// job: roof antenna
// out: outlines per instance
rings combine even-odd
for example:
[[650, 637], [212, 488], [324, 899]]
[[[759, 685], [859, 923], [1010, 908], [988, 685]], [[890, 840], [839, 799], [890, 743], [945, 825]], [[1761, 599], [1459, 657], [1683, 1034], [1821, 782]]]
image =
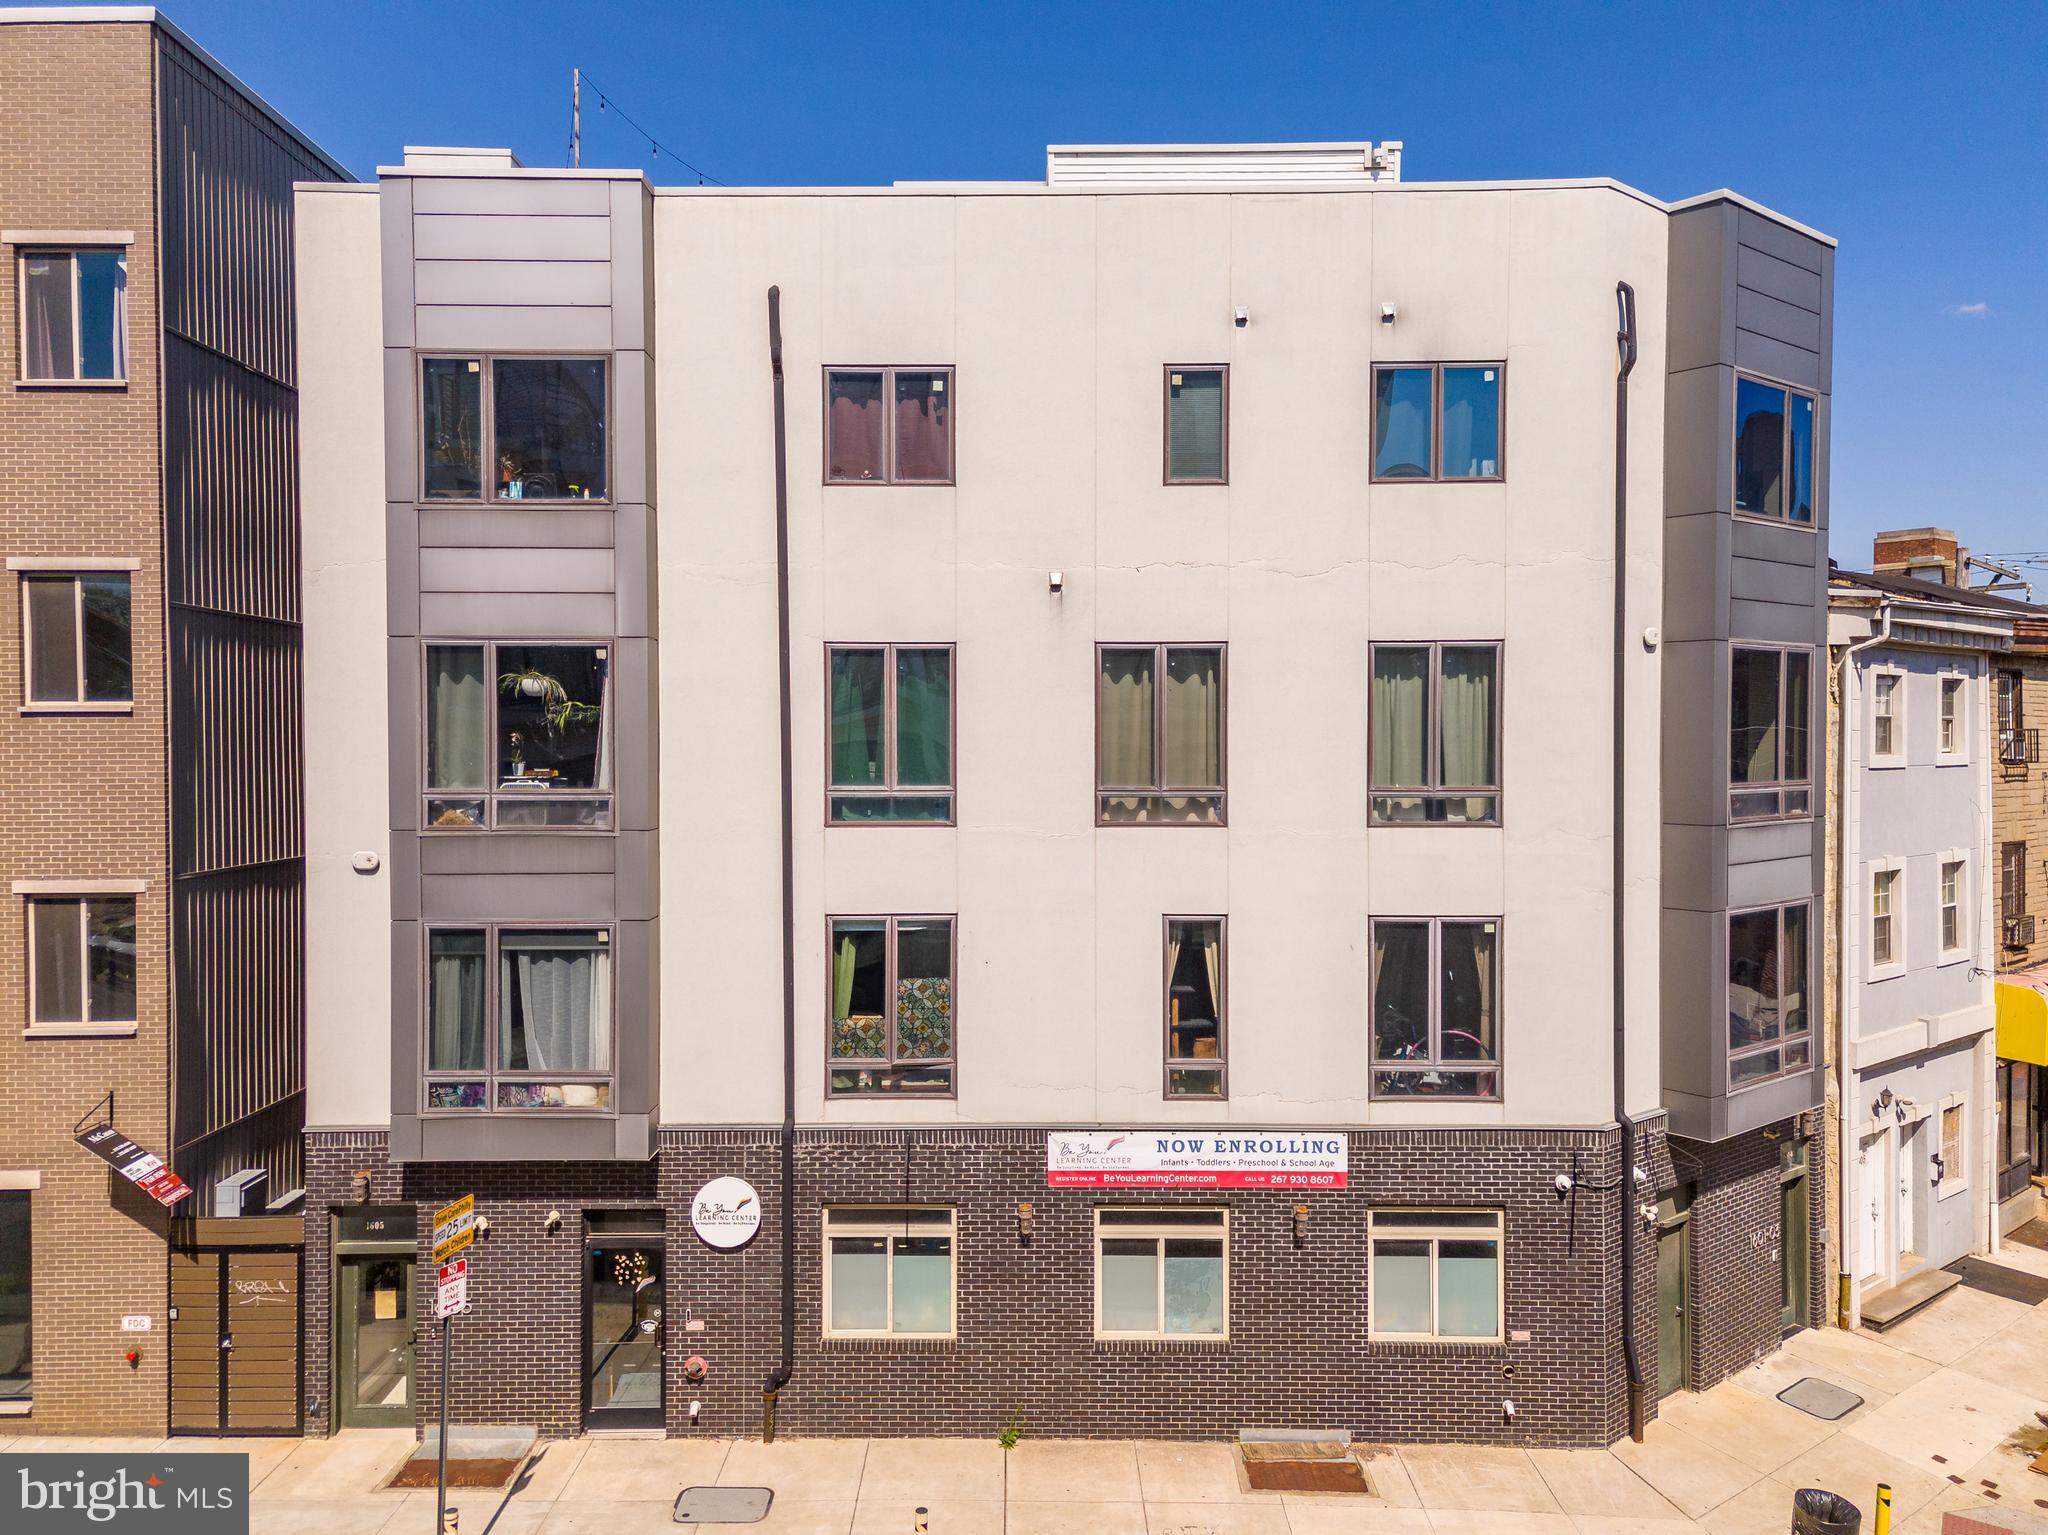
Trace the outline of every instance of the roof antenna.
[[572, 68], [572, 166], [580, 169], [581, 74], [580, 67]]

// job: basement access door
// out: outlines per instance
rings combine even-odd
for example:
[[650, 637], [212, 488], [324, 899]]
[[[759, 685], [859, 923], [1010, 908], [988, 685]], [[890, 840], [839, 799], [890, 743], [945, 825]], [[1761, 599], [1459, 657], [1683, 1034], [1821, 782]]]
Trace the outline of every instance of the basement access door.
[[[198, 1246], [172, 1250], [170, 1294], [170, 1432], [175, 1435], [296, 1435], [302, 1431], [302, 1248], [280, 1243], [273, 1245]], [[290, 1219], [280, 1224], [295, 1228], [301, 1223]], [[254, 1227], [254, 1221], [223, 1223]]]

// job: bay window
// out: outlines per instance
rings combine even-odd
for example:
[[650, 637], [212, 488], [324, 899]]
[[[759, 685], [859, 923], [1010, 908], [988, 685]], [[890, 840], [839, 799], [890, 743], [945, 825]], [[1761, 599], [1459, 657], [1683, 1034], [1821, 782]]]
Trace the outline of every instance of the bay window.
[[424, 356], [420, 359], [422, 500], [489, 500], [498, 502], [609, 500], [608, 361], [602, 357], [490, 356]]
[[1098, 824], [1222, 824], [1225, 814], [1224, 647], [1163, 645], [1134, 647], [1098, 645]]
[[953, 369], [946, 367], [877, 367], [826, 368], [825, 375], [825, 481], [834, 484], [858, 483], [946, 485], [954, 480]]
[[1225, 1210], [1171, 1206], [1145, 1209], [1098, 1208], [1095, 1212], [1096, 1286], [1096, 1335], [1098, 1339], [1225, 1338], [1228, 1324], [1228, 1215]]
[[1803, 817], [1812, 814], [1810, 750], [1811, 692], [1811, 650], [1738, 645], [1733, 649], [1731, 669], [1730, 818], [1736, 820]]
[[1733, 456], [1734, 462], [1734, 510], [1740, 514], [1811, 525], [1815, 515], [1815, 396], [1745, 376], [1736, 377]]
[[1371, 820], [1376, 824], [1499, 824], [1500, 646], [1496, 643], [1466, 644], [1373, 644], [1370, 706]]
[[1373, 1210], [1369, 1217], [1368, 1321], [1372, 1340], [1487, 1342], [1503, 1341], [1503, 1216], [1499, 1211]]
[[1372, 921], [1371, 1040], [1373, 1098], [1429, 1096], [1496, 1100], [1500, 1095], [1499, 988], [1499, 923], [1497, 919], [1398, 919]]
[[830, 949], [827, 1090], [833, 1096], [889, 1095], [947, 1097], [954, 1092], [955, 1041], [953, 920], [950, 916], [833, 917], [829, 924]]
[[496, 927], [435, 927], [428, 930], [424, 1041], [425, 1107], [428, 1111], [610, 1110], [612, 1088], [613, 1026], [610, 928]]
[[1165, 997], [1166, 1024], [1165, 1095], [1169, 1098], [1225, 1098], [1225, 1024], [1224, 919], [1220, 917], [1170, 917], [1166, 918]]
[[437, 831], [497, 828], [603, 830], [612, 826], [609, 646], [473, 642], [428, 644], [425, 648], [424, 829]]
[[1732, 1090], [1750, 1086], [1812, 1066], [1810, 999], [1811, 975], [1810, 903], [1801, 903], [1736, 912], [1728, 916], [1728, 947], [1729, 1084]]
[[21, 381], [25, 383], [119, 383], [126, 379], [128, 328], [127, 253], [126, 248], [84, 248], [69, 250], [23, 250], [19, 257], [21, 306]]
[[823, 1308], [826, 1337], [947, 1337], [955, 1333], [955, 1213], [949, 1208], [881, 1207], [829, 1207], [823, 1212], [826, 1250]]
[[945, 823], [953, 820], [952, 721], [952, 647], [919, 647], [889, 645], [872, 647], [833, 646], [827, 655], [830, 712], [828, 817], [834, 823], [918, 822]]

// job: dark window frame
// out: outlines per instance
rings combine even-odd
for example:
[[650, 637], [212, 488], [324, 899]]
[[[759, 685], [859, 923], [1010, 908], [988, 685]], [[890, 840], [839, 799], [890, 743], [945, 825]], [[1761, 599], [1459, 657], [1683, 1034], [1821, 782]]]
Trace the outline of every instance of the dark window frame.
[[[466, 1119], [481, 1115], [619, 1117], [619, 976], [617, 923], [606, 921], [447, 921], [422, 922], [419, 955], [419, 1041], [417, 1053], [420, 1115]], [[606, 996], [609, 1070], [600, 1073], [563, 1070], [517, 1071], [501, 1067], [500, 1013], [501, 935], [524, 932], [592, 932], [606, 935], [602, 941], [612, 958]], [[477, 1070], [435, 1069], [431, 1067], [433, 937], [441, 933], [482, 933], [485, 940], [483, 1010], [485, 1065]], [[497, 1092], [500, 1083], [601, 1085], [609, 1089], [604, 1106], [500, 1106]], [[482, 1081], [485, 1089], [483, 1106], [429, 1106], [428, 1088], [434, 1082], [460, 1083]]]
[[[21, 712], [25, 714], [132, 714], [135, 701], [135, 566], [125, 561], [117, 566], [81, 564], [72, 568], [19, 569], [18, 595], [22, 626], [21, 677]], [[125, 696], [105, 698], [86, 697], [85, 581], [89, 580], [119, 580], [128, 590], [128, 688]], [[70, 585], [72, 602], [71, 657], [77, 695], [62, 699], [38, 698], [32, 695], [37, 656], [31, 605], [31, 589], [37, 585]]]
[[[833, 912], [825, 917], [825, 1094], [828, 1099], [844, 1101], [948, 1101], [959, 1097], [959, 1037], [960, 1003], [959, 919], [956, 913], [875, 913]], [[887, 1054], [881, 1058], [836, 1056], [833, 1052], [834, 1008], [834, 953], [836, 929], [839, 922], [884, 923], [884, 992], [887, 1032]], [[897, 988], [900, 977], [898, 946], [899, 923], [944, 923], [948, 924], [950, 1005], [949, 1027], [951, 1050], [944, 1058], [899, 1056]], [[834, 1071], [887, 1073], [942, 1068], [947, 1072], [946, 1088], [884, 1086], [838, 1089], [832, 1083]]]
[[[1367, 449], [1370, 485], [1462, 484], [1488, 484], [1505, 482], [1508, 402], [1505, 360], [1435, 360], [1383, 360], [1373, 363], [1369, 384]], [[1491, 475], [1446, 475], [1442, 469], [1445, 369], [1492, 369], [1496, 371], [1498, 472]], [[1379, 376], [1384, 372], [1429, 370], [1430, 374], [1430, 462], [1425, 475], [1381, 475], [1377, 470]]]
[[[821, 484], [830, 487], [859, 486], [888, 486], [914, 488], [944, 488], [958, 485], [957, 364], [878, 364], [841, 363], [824, 365], [821, 371]], [[897, 476], [897, 445], [894, 418], [896, 376], [900, 373], [944, 375], [948, 398], [946, 414], [947, 475], [941, 479], [905, 479]], [[882, 399], [886, 410], [882, 433], [883, 473], [876, 478], [836, 477], [831, 474], [832, 455], [831, 392], [834, 374], [881, 374]]]
[[[1824, 508], [1819, 482], [1821, 459], [1821, 431], [1818, 393], [1751, 370], [1735, 369], [1729, 387], [1731, 434], [1727, 464], [1728, 507], [1732, 516], [1769, 525], [1817, 531], [1822, 524]], [[1782, 393], [1785, 397], [1781, 418], [1779, 483], [1781, 502], [1788, 509], [1776, 515], [1736, 507], [1740, 454], [1740, 394], [1743, 381]], [[1813, 515], [1803, 520], [1791, 516], [1793, 423], [1792, 402], [1794, 396], [1808, 401], [1813, 407], [1812, 479]]]
[[[1230, 964], [1227, 914], [1168, 914], [1162, 916], [1161, 939], [1162, 977], [1162, 1096], [1169, 1101], [1226, 1103], [1229, 1099], [1228, 1052], [1228, 1029]], [[1217, 926], [1218, 976], [1215, 990], [1217, 1055], [1213, 1057], [1177, 1056], [1173, 1052], [1172, 969], [1169, 960], [1172, 927], [1175, 923], [1214, 922]], [[1176, 1092], [1173, 1087], [1174, 1075], [1194, 1070], [1213, 1072], [1219, 1088], [1216, 1093]]]
[[[484, 739], [487, 766], [496, 762], [501, 694], [497, 656], [502, 647], [585, 649], [606, 652], [600, 658], [606, 669], [606, 694], [598, 729], [613, 730], [613, 756], [616, 745], [616, 639], [457, 638], [431, 637], [419, 641], [419, 746], [417, 762], [421, 834], [467, 836], [488, 833], [603, 836], [617, 835], [617, 784], [586, 790], [545, 791], [549, 801], [560, 804], [605, 802], [605, 825], [499, 824], [498, 801], [509, 797], [514, 803], [533, 803], [541, 797], [529, 791], [504, 791], [495, 781], [497, 774], [488, 771], [482, 788], [430, 787], [429, 654], [434, 649], [483, 649], [486, 696]], [[483, 800], [485, 820], [471, 825], [436, 824], [430, 807], [437, 802]]]
[[[897, 826], [950, 827], [957, 826], [959, 680], [956, 642], [826, 642], [825, 646], [825, 799], [824, 824], [830, 827]], [[944, 785], [899, 785], [898, 768], [896, 652], [900, 651], [944, 651], [948, 658], [948, 782]], [[833, 740], [832, 660], [840, 652], [880, 652], [883, 657], [883, 699], [884, 783], [874, 786], [843, 786], [834, 782], [832, 770]], [[941, 798], [948, 801], [948, 814], [942, 819], [923, 820], [888, 818], [844, 820], [834, 817], [834, 799]]]
[[[0, 1188], [0, 1202], [17, 1207], [19, 1213], [0, 1227], [19, 1226], [20, 1242], [0, 1245], [0, 1266], [14, 1266], [22, 1281], [19, 1297], [21, 1305], [32, 1308], [35, 1269], [34, 1208], [40, 1185], [38, 1180], [33, 1185]], [[24, 1326], [21, 1390], [0, 1395], [0, 1401], [10, 1413], [32, 1412], [35, 1374], [32, 1326]]]
[[77, 257], [83, 254], [114, 254], [121, 260], [124, 274], [132, 257], [132, 245], [124, 239], [85, 239], [74, 245], [26, 244], [16, 246], [15, 269], [16, 283], [17, 387], [32, 389], [91, 389], [121, 391], [128, 389], [132, 372], [131, 328], [124, 324], [114, 339], [114, 353], [124, 371], [102, 377], [81, 374], [38, 376], [29, 371], [28, 278], [27, 263], [38, 258], [63, 258], [70, 268], [71, 342], [73, 369], [83, 368], [81, 281]]
[[[614, 355], [610, 352], [509, 350], [484, 352], [424, 348], [413, 353], [415, 464], [415, 491], [419, 507], [467, 507], [471, 506], [612, 509], [616, 507], [616, 443]], [[496, 491], [495, 363], [502, 361], [545, 361], [599, 363], [604, 371], [603, 419], [605, 495], [601, 497], [500, 497]], [[476, 496], [430, 496], [426, 483], [425, 366], [429, 361], [476, 362], [479, 366], [479, 490]]]
[[[1231, 420], [1231, 367], [1228, 363], [1169, 364], [1161, 366], [1162, 485], [1167, 486], [1220, 486], [1229, 484]], [[1171, 436], [1173, 379], [1176, 374], [1220, 374], [1219, 475], [1214, 477], [1199, 476], [1177, 477], [1172, 474], [1172, 440]]]
[[[1501, 828], [1504, 815], [1504, 641], [1410, 641], [1388, 640], [1368, 643], [1368, 719], [1367, 756], [1368, 824], [1376, 828]], [[1441, 693], [1443, 650], [1492, 650], [1495, 658], [1493, 711], [1494, 783], [1489, 786], [1446, 786], [1442, 781]], [[1379, 711], [1370, 708], [1370, 692], [1379, 650], [1428, 650], [1427, 697], [1425, 716], [1427, 776], [1429, 782], [1421, 785], [1381, 785], [1373, 781], [1373, 761]], [[1463, 820], [1431, 819], [1426, 812], [1420, 821], [1383, 816], [1378, 806], [1382, 799], [1418, 798], [1426, 800], [1491, 797], [1495, 810], [1491, 817]]]
[[[1411, 1103], [1441, 1096], [1441, 1101], [1461, 1103], [1498, 1103], [1504, 1101], [1505, 1012], [1504, 1001], [1505, 962], [1504, 919], [1499, 915], [1381, 915], [1368, 918], [1367, 947], [1368, 982], [1366, 1017], [1369, 1096], [1374, 1101]], [[1448, 1060], [1444, 1055], [1442, 1001], [1443, 982], [1442, 929], [1444, 924], [1493, 925], [1493, 996], [1494, 1058], [1490, 1060]], [[1428, 931], [1428, 1056], [1387, 1060], [1378, 1056], [1377, 1022], [1378, 978], [1373, 966], [1378, 926], [1382, 924], [1426, 927]], [[1492, 1073], [1493, 1092], [1439, 1095], [1380, 1090], [1381, 1074], [1420, 1074], [1426, 1071], [1476, 1077]]]
[[[1727, 1067], [1729, 1096], [1813, 1070], [1817, 1047], [1815, 1024], [1815, 975], [1821, 959], [1814, 929], [1813, 901], [1799, 900], [1730, 909], [1723, 922], [1723, 961], [1720, 980], [1721, 1016], [1725, 1021], [1721, 1042]], [[1776, 913], [1774, 945], [1778, 976], [1778, 997], [1781, 1016], [1778, 1034], [1768, 1041], [1739, 1047], [1734, 1044], [1732, 1004], [1733, 920], [1761, 912]], [[1806, 911], [1806, 974], [1801, 992], [1806, 1021], [1804, 1027], [1796, 1032], [1785, 1029], [1782, 1017], [1783, 1001], [1787, 988], [1782, 960], [1785, 949], [1785, 913], [1797, 909]], [[1734, 1080], [1735, 1063], [1775, 1052], [1780, 1055], [1777, 1071], [1736, 1084]], [[1805, 1044], [1808, 1059], [1796, 1065], [1786, 1065], [1783, 1058], [1794, 1044]]]
[[[1091, 682], [1094, 693], [1094, 733], [1095, 823], [1097, 827], [1136, 827], [1214, 828], [1228, 825], [1229, 729], [1229, 674], [1227, 642], [1095, 642]], [[1217, 652], [1218, 698], [1218, 783], [1214, 785], [1175, 785], [1166, 783], [1166, 711], [1164, 682], [1169, 653], [1178, 650]], [[1113, 786], [1102, 783], [1101, 763], [1102, 727], [1101, 684], [1103, 651], [1153, 651], [1153, 747], [1154, 783], [1147, 785]], [[1106, 800], [1137, 797], [1214, 799], [1217, 811], [1213, 820], [1120, 819], [1104, 815]]]
[[[1737, 642], [1730, 645], [1729, 733], [1730, 745], [1727, 810], [1730, 824], [1806, 821], [1813, 819], [1813, 756], [1818, 733], [1815, 728], [1815, 650], [1809, 645]], [[1742, 652], [1778, 655], [1778, 694], [1776, 763], [1777, 777], [1736, 783], [1733, 771], [1735, 657]], [[1802, 654], [1807, 660], [1807, 707], [1806, 712], [1807, 774], [1798, 780], [1784, 777], [1785, 742], [1790, 722], [1787, 706], [1789, 655]], [[1740, 814], [1736, 807], [1739, 798], [1759, 798], [1767, 793], [1773, 797], [1773, 810]]]

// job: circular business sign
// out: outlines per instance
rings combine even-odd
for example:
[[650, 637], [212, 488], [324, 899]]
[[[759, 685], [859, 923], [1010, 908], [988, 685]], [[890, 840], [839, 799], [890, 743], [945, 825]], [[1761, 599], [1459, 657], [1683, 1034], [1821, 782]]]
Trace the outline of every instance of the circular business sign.
[[746, 1245], [758, 1232], [761, 1219], [760, 1199], [755, 1188], [743, 1178], [724, 1176], [709, 1181], [699, 1189], [693, 1201], [691, 1219], [693, 1228], [700, 1239], [714, 1248], [733, 1249]]

